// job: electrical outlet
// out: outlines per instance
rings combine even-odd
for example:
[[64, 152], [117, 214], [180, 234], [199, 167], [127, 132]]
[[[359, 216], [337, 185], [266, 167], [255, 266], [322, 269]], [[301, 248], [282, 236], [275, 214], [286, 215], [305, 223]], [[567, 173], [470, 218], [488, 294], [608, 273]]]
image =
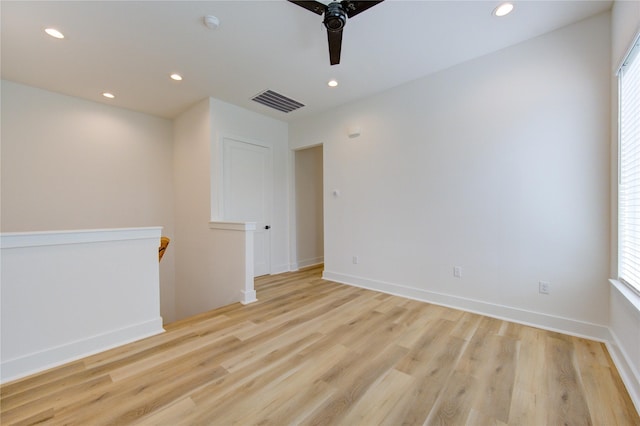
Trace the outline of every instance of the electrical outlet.
[[353, 264], [358, 264], [359, 262], [359, 257], [357, 256], [353, 256], [352, 260]]
[[542, 294], [549, 294], [550, 292], [550, 282], [543, 281], [539, 281], [539, 293]]
[[453, 271], [453, 273], [454, 277], [459, 278], [463, 277], [462, 276], [462, 268], [459, 266], [454, 266]]

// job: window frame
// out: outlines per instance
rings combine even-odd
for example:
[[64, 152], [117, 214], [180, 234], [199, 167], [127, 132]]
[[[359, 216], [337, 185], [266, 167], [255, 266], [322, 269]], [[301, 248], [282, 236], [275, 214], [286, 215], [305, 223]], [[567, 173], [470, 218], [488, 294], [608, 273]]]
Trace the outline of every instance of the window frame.
[[[623, 175], [623, 103], [627, 98], [623, 99], [623, 79], [625, 74], [625, 70], [632, 65], [636, 67], [638, 80], [636, 83], [640, 88], [640, 31], [635, 37], [622, 62], [616, 73], [618, 80], [617, 143], [618, 153], [617, 182], [617, 216], [618, 220], [617, 233], [617, 280], [627, 287], [638, 296], [640, 296], [640, 240], [636, 245], [638, 248], [638, 255], [637, 264], [632, 265], [637, 269], [637, 282], [633, 282], [624, 278], [623, 273], [624, 268], [623, 264], [624, 238], [622, 238], [622, 231], [624, 224], [624, 215], [625, 211], [622, 205], [623, 201], [621, 195]], [[636, 228], [640, 232], [640, 211], [636, 217]], [[640, 205], [640, 189], [632, 199], [637, 200]], [[640, 112], [640, 95], [634, 105]], [[634, 148], [640, 149], [640, 138], [634, 142]], [[635, 124], [640, 127], [640, 118], [637, 118]], [[640, 171], [640, 163], [636, 168]]]

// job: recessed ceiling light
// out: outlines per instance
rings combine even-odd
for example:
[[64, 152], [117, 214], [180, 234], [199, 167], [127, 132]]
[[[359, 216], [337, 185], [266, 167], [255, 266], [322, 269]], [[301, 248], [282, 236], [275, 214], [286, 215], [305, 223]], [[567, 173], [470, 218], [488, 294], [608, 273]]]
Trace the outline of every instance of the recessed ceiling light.
[[59, 39], [63, 39], [64, 37], [64, 35], [59, 31], [53, 28], [46, 28], [44, 31], [49, 35], [52, 37]]
[[182, 76], [176, 73], [174, 73], [170, 75], [170, 78], [176, 81], [181, 81], [183, 79]]
[[334, 87], [338, 86], [338, 82], [334, 79], [332, 80], [331, 80], [327, 83], [329, 87]]
[[106, 98], [113, 99], [115, 98], [115, 95], [109, 92], [105, 92], [101, 94]]
[[506, 15], [510, 13], [514, 9], [514, 5], [511, 3], [503, 3], [494, 9], [493, 14], [498, 17], [501, 17]]

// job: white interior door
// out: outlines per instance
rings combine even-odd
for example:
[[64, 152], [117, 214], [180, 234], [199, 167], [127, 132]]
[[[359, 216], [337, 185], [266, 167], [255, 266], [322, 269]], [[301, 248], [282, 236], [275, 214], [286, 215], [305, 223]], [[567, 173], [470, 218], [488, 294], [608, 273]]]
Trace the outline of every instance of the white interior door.
[[254, 234], [254, 276], [270, 274], [270, 235], [272, 174], [271, 165], [271, 152], [270, 147], [226, 137], [223, 141], [223, 220], [245, 222], [256, 222], [256, 230]]

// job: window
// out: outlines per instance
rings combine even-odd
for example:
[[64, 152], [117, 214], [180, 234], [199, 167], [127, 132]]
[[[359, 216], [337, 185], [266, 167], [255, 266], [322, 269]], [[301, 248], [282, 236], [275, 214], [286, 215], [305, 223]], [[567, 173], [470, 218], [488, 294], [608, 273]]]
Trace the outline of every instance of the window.
[[640, 54], [640, 35], [635, 42], [619, 71], [619, 167], [618, 206], [619, 224], [618, 235], [619, 243], [618, 254], [619, 260], [618, 269], [619, 279], [640, 294]]

